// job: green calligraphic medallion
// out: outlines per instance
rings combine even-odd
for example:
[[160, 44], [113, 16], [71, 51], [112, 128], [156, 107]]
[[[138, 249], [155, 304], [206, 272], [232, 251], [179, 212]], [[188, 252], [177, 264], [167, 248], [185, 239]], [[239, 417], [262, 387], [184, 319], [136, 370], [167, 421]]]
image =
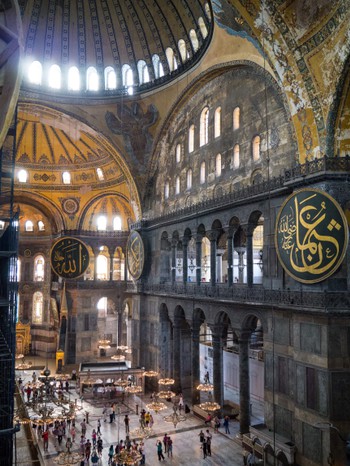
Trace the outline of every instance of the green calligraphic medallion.
[[127, 246], [127, 264], [129, 272], [135, 280], [139, 279], [142, 273], [144, 265], [145, 254], [144, 253], [144, 246], [142, 238], [137, 231], [132, 231], [128, 237]]
[[348, 226], [346, 218], [339, 204], [329, 195], [322, 191], [314, 189], [303, 189], [290, 195], [282, 206], [277, 217], [275, 231], [275, 241], [278, 257], [285, 271], [296, 280], [303, 283], [312, 284], [324, 280], [335, 272], [343, 260], [348, 244]]
[[51, 266], [54, 272], [60, 277], [72, 279], [81, 276], [86, 270], [89, 264], [89, 253], [85, 244], [77, 238], [69, 237], [64, 237], [55, 242], [51, 249], [50, 259], [51, 257]]

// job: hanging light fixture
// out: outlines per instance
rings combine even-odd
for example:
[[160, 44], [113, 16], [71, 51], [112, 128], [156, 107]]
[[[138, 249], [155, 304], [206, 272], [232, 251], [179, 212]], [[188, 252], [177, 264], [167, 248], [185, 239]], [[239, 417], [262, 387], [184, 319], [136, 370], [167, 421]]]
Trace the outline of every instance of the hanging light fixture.
[[173, 392], [169, 390], [165, 390], [157, 393], [157, 396], [162, 399], [168, 399], [173, 398], [176, 394]]
[[52, 460], [58, 465], [75, 465], [79, 463], [80, 463], [82, 455], [78, 452], [62, 452]]
[[130, 465], [134, 465], [139, 462], [142, 458], [142, 455], [136, 450], [131, 450], [133, 449], [128, 450], [124, 449], [123, 450], [116, 454], [113, 458], [117, 463], [118, 464]]
[[221, 406], [217, 403], [214, 401], [206, 401], [208, 402], [200, 403], [199, 406], [200, 408], [206, 411], [211, 412], [222, 409], [221, 408]]
[[124, 355], [117, 351], [112, 357], [111, 355], [111, 359], [117, 361], [122, 362], [123, 360], [124, 362], [126, 358], [125, 355]]
[[159, 379], [158, 383], [160, 384], [158, 385], [173, 385], [175, 382], [175, 380], [171, 378], [161, 378], [163, 379]]
[[173, 413], [163, 418], [166, 422], [169, 422], [173, 424], [174, 426], [175, 429], [177, 425], [177, 424], [186, 420], [187, 419], [186, 416], [178, 412], [178, 407], [176, 403], [174, 403], [173, 406]]
[[202, 383], [204, 384], [200, 384], [197, 386], [197, 390], [205, 392], [212, 392], [214, 388], [214, 386], [212, 384], [208, 383]]
[[103, 338], [98, 341], [98, 348], [101, 349], [107, 349], [111, 348], [110, 344], [110, 340], [105, 337], [105, 334]]
[[132, 386], [127, 386], [125, 387], [125, 391], [132, 394], [141, 393], [142, 391], [142, 387], [138, 385], [130, 385]]
[[158, 372], [150, 370], [148, 371], [144, 371], [143, 374], [144, 377], [154, 377], [158, 376]]
[[155, 411], [157, 413], [167, 408], [167, 406], [162, 402], [160, 402], [156, 400], [148, 404], [146, 404], [146, 408], [149, 410]]

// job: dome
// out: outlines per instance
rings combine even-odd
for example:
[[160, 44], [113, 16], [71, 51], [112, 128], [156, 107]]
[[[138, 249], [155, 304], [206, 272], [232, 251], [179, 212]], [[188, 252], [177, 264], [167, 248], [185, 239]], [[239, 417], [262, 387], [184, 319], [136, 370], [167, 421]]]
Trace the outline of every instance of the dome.
[[20, 2], [24, 28], [25, 65], [23, 70], [25, 83], [71, 92], [85, 91], [115, 93], [136, 93], [161, 85], [177, 76], [191, 67], [200, 59], [210, 41], [213, 25], [211, 9], [208, 2], [201, 0], [174, 0], [166, 2], [150, 2], [142, 0], [132, 0], [119, 1], [111, 0], [82, 2], [77, 0], [50, 2], [39, 0], [34, 3], [26, 0]]

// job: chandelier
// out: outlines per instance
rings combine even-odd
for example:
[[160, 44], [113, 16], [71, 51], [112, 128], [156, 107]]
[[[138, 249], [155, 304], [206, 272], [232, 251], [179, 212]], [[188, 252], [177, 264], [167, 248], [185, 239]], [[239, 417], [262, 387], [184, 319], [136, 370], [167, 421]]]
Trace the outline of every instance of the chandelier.
[[162, 402], [160, 402], [156, 400], [148, 404], [146, 404], [146, 408], [149, 410], [155, 411], [157, 413], [162, 410], [166, 409], [167, 406]]
[[159, 379], [158, 383], [160, 384], [158, 385], [173, 385], [175, 382], [175, 380], [170, 378], [161, 378], [163, 379]]
[[200, 408], [206, 411], [211, 412], [215, 411], [220, 409], [221, 407], [219, 404], [214, 401], [206, 401], [208, 402], [200, 403], [199, 406]]
[[178, 412], [178, 407], [174, 402], [173, 409], [173, 413], [169, 415], [164, 417], [164, 420], [173, 424], [174, 426], [175, 429], [177, 425], [177, 424], [186, 420], [187, 419], [186, 416]]
[[121, 451], [113, 457], [117, 464], [130, 465], [134, 465], [139, 462], [142, 458], [142, 455], [136, 450], [128, 450], [124, 449]]
[[173, 398], [175, 395], [175, 393], [169, 390], [165, 390], [157, 393], [157, 395], [159, 398], [166, 399]]
[[127, 386], [125, 387], [125, 391], [132, 394], [141, 393], [142, 391], [142, 387], [137, 385], [130, 385], [132, 386]]
[[144, 371], [143, 374], [144, 377], [153, 377], [158, 376], [158, 372], [150, 370], [148, 371]]
[[80, 463], [82, 456], [79, 452], [62, 452], [52, 460], [58, 465], [75, 465], [79, 463]]
[[136, 428], [130, 431], [131, 436], [134, 438], [140, 438], [144, 439], [145, 438], [149, 438], [153, 433], [153, 432], [152, 428], [148, 427], [138, 427], [140, 428]]
[[104, 338], [100, 339], [98, 342], [98, 348], [101, 349], [107, 349], [111, 348], [110, 344], [110, 340], [106, 338], [105, 339], [105, 335]]
[[206, 392], [210, 392], [213, 391], [214, 387], [212, 384], [208, 383], [203, 383], [205, 384], [200, 384], [197, 386], [197, 390]]
[[31, 361], [27, 362], [29, 363], [25, 362], [24, 358], [23, 358], [21, 363], [15, 366], [15, 369], [18, 370], [25, 370], [29, 369], [32, 365], [32, 363]]
[[117, 386], [124, 388], [128, 386], [128, 382], [124, 380], [118, 380], [114, 382], [114, 385]]

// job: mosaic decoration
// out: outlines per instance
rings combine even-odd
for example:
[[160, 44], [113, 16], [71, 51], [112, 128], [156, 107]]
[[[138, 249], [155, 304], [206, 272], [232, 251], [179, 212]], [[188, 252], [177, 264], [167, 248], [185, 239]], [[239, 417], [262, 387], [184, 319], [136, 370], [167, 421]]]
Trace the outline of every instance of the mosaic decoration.
[[312, 284], [325, 280], [337, 270], [343, 260], [348, 244], [348, 227], [346, 218], [339, 204], [327, 193], [314, 189], [304, 189], [294, 193], [286, 199], [277, 216], [275, 231], [275, 240], [278, 257], [287, 274], [302, 283]]
[[71, 216], [73, 216], [78, 212], [79, 208], [79, 199], [75, 198], [68, 198], [64, 199], [60, 199], [63, 211], [67, 214]]

